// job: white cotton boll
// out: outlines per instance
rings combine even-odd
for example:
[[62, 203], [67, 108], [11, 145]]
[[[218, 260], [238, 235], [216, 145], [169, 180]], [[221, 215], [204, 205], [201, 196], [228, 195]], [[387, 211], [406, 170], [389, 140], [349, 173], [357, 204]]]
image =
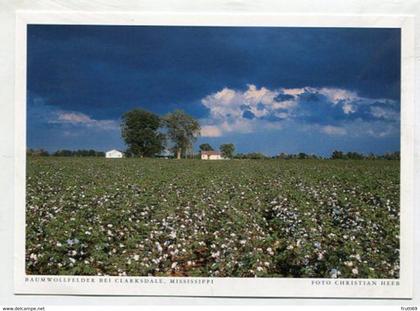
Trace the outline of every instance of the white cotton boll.
[[274, 254], [274, 252], [270, 246], [269, 248], [267, 248], [268, 255], [269, 253], [272, 257]]
[[353, 266], [353, 262], [351, 261], [348, 261], [344, 262], [345, 265], [349, 267], [352, 267]]
[[360, 262], [361, 260], [361, 258], [359, 254], [357, 254], [353, 256], [354, 258]]
[[161, 252], [162, 254], [163, 249], [161, 245], [160, 246], [159, 242], [154, 243], [156, 244], [156, 248], [160, 254]]
[[220, 251], [216, 251], [218, 252], [211, 253], [211, 257], [214, 258], [218, 258], [220, 255]]

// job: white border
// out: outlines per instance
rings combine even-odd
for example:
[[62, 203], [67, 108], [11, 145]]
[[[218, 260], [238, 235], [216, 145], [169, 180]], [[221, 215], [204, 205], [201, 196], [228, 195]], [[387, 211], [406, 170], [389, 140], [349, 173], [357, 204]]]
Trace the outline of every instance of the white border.
[[[44, 12], [18, 11], [16, 17], [16, 70], [15, 99], [15, 280], [15, 293], [101, 295], [150, 295], [268, 297], [295, 297], [406, 298], [412, 297], [413, 249], [413, 234], [414, 126], [414, 18], [410, 16], [338, 15], [310, 15], [252, 14], [248, 13], [224, 14], [125, 13], [82, 12]], [[326, 279], [278, 278], [211, 278], [214, 284], [169, 284], [170, 278], [162, 278], [167, 284], [118, 284], [119, 277], [61, 277], [67, 280], [95, 279], [96, 283], [76, 282], [25, 283], [25, 187], [26, 143], [26, 24], [155, 25], [226, 26], [272, 26], [295, 27], [354, 27], [401, 28], [401, 40], [402, 44], [401, 57], [401, 173], [401, 266], [399, 286], [334, 286], [334, 280]], [[332, 281], [332, 285], [315, 286], [310, 284], [315, 280]], [[130, 277], [129, 279], [144, 280], [148, 277]], [[109, 279], [110, 283], [98, 283], [100, 279]]]

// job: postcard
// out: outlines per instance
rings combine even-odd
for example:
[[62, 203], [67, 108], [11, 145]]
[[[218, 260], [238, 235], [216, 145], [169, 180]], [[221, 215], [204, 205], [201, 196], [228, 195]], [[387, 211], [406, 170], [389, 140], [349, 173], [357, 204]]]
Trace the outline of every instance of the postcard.
[[15, 293], [24, 294], [232, 296], [239, 297], [301, 297], [410, 298], [412, 294], [413, 94], [413, 17], [406, 16], [300, 16], [274, 14], [228, 15], [73, 13], [19, 12], [17, 16], [16, 147], [16, 224]]

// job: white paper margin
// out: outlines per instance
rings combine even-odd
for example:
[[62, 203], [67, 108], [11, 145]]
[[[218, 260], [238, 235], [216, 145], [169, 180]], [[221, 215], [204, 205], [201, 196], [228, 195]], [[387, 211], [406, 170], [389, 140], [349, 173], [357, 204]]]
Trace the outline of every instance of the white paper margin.
[[[411, 298], [413, 288], [413, 263], [414, 153], [414, 62], [414, 17], [407, 15], [322, 15], [302, 14], [298, 15], [235, 13], [226, 14], [206, 13], [149, 13], [67, 12], [18, 11], [16, 15], [16, 72], [15, 95], [15, 264], [15, 294], [123, 295], [200, 296], [251, 297], [299, 297], [370, 298]], [[96, 25], [149, 25], [220, 26], [263, 26], [296, 27], [346, 27], [401, 28], [401, 142], [400, 257], [400, 274], [399, 285], [358, 286], [346, 285], [338, 285], [334, 283], [353, 279], [264, 278], [206, 278], [134, 277], [60, 276], [68, 281], [78, 279], [78, 282], [25, 282], [25, 199], [26, 151], [26, 24], [73, 24]], [[118, 283], [126, 279], [138, 280], [153, 279], [164, 279], [164, 284], [150, 284]], [[170, 280], [188, 280], [199, 279], [213, 284], [170, 284]], [[395, 282], [395, 279], [368, 279], [379, 284], [384, 281]], [[313, 285], [314, 281], [331, 282], [331, 285]], [[109, 279], [110, 283], [99, 283], [100, 279]], [[37, 276], [41, 278], [58, 278], [58, 276]], [[95, 282], [80, 282], [83, 279]]]

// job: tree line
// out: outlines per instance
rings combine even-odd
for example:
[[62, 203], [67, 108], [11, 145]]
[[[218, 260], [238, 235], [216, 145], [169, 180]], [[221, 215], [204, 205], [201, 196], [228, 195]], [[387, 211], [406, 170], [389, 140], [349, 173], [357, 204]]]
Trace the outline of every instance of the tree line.
[[[372, 153], [366, 154], [355, 152], [345, 152], [337, 150], [333, 151], [330, 156], [324, 157], [319, 155], [313, 154], [309, 154], [301, 152], [295, 154], [281, 153], [277, 155], [273, 156], [268, 156], [260, 152], [240, 153], [234, 155], [235, 147], [233, 144], [223, 144], [220, 146], [220, 150], [223, 157], [237, 159], [283, 159], [287, 160], [292, 159], [330, 159], [334, 160], [338, 159], [345, 160], [373, 160], [377, 159], [394, 160], [400, 160], [400, 152], [396, 152], [386, 153], [382, 155], [376, 155]], [[199, 146], [200, 151], [210, 151], [214, 150], [210, 144], [204, 143]]]
[[373, 160], [377, 159], [394, 160], [400, 160], [400, 152], [394, 152], [386, 153], [382, 155], [376, 155], [372, 153], [370, 153], [366, 155], [361, 153], [353, 152], [347, 152], [347, 153], [337, 150], [335, 150], [331, 155], [330, 159], [340, 159], [344, 160], [348, 159], [353, 160]]
[[[320, 159], [343, 160], [376, 160], [380, 159], [385, 160], [400, 160], [400, 152], [396, 152], [386, 153], [382, 155], [376, 155], [372, 153], [366, 154], [351, 152], [334, 151], [328, 158], [313, 154], [299, 153], [293, 154], [281, 153], [275, 156], [268, 156], [262, 153], [257, 152], [245, 153], [234, 153], [236, 147], [232, 144], [222, 144], [219, 148], [223, 157], [234, 159], [282, 159], [286, 160], [295, 159]], [[105, 152], [91, 149], [87, 150], [82, 149], [76, 150], [61, 149], [51, 153], [43, 149], [33, 149], [31, 148], [27, 150], [27, 156], [54, 156], [69, 157], [73, 156], [78, 157], [105, 157]], [[199, 146], [200, 151], [214, 151], [213, 147], [209, 143], [204, 143]], [[194, 158], [200, 158], [199, 154], [191, 157]]]
[[392, 152], [379, 155], [371, 153], [366, 154], [355, 152], [345, 152], [338, 150], [334, 150], [329, 157], [323, 157], [318, 155], [312, 154], [301, 153], [293, 154], [281, 153], [273, 158], [284, 159], [321, 159], [342, 160], [376, 160], [380, 159], [387, 160], [400, 160], [400, 152]]
[[86, 150], [82, 149], [76, 150], [70, 150], [66, 149], [58, 150], [54, 152], [50, 153], [46, 150], [42, 149], [31, 149], [31, 148], [27, 150], [27, 155], [30, 156], [56, 156], [69, 157], [73, 156], [80, 157], [103, 157], [105, 156], [105, 152], [93, 150], [93, 149]]

